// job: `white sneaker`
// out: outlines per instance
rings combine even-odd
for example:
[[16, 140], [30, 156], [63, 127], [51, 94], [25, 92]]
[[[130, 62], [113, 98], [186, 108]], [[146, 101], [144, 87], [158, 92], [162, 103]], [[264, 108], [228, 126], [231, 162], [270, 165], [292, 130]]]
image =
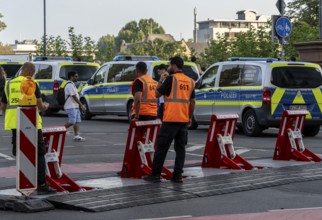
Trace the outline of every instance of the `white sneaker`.
[[76, 136], [75, 136], [73, 140], [79, 142], [84, 142], [85, 140], [86, 139], [78, 135]]

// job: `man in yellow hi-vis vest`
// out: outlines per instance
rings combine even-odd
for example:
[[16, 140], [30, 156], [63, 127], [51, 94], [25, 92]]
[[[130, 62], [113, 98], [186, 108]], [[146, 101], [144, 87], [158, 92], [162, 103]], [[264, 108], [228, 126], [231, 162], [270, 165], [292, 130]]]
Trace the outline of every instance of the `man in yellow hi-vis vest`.
[[[5, 130], [12, 130], [12, 143], [13, 147], [12, 152], [15, 157], [16, 153], [16, 140], [17, 112], [17, 108], [19, 104], [19, 98], [21, 94], [21, 84], [25, 77], [32, 77], [35, 72], [35, 67], [33, 63], [27, 62], [23, 65], [20, 76], [17, 77], [6, 82], [4, 92], [6, 93], [2, 97], [1, 101], [2, 105], [1, 106], [5, 114], [5, 121], [4, 126]], [[38, 126], [37, 124], [38, 132], [38, 190], [37, 188], [38, 194], [49, 194], [56, 193], [57, 191], [48, 186], [46, 180], [46, 169], [45, 158], [46, 150], [44, 144], [42, 132], [42, 120], [39, 114], [38, 116]], [[35, 95], [37, 99], [37, 106], [40, 111], [45, 111], [48, 107], [48, 103], [44, 103], [41, 98], [40, 90], [38, 84], [36, 83]]]

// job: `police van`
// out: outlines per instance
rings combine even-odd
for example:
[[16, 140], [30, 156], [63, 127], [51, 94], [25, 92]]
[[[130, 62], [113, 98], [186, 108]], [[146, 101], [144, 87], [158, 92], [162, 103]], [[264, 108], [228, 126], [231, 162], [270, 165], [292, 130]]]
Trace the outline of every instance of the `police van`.
[[11, 78], [15, 77], [16, 73], [17, 74], [24, 63], [25, 62], [20, 62], [4, 61], [0, 61], [0, 67], [1, 65], [6, 73], [7, 77], [7, 79], [11, 79]]
[[71, 70], [78, 72], [78, 83], [75, 85], [78, 87], [83, 85], [81, 84], [86, 84], [87, 80], [92, 76], [99, 67], [99, 64], [95, 63], [83, 62], [75, 62], [63, 60], [59, 61], [39, 61], [33, 62], [35, 66], [35, 72], [34, 77], [39, 84], [40, 89], [43, 101], [50, 103], [47, 111], [42, 114], [46, 115], [50, 115], [51, 113], [58, 112], [62, 107], [57, 102], [56, 97], [60, 86], [64, 80], [68, 80], [68, 72], [73, 71]]
[[196, 85], [196, 106], [193, 117], [191, 129], [195, 129], [200, 125], [209, 125], [212, 114], [223, 113], [238, 113], [240, 117], [237, 124], [238, 128], [242, 129], [247, 136], [259, 136], [263, 130], [272, 127], [279, 127], [281, 118], [284, 110], [307, 110], [308, 114], [306, 118], [303, 134], [307, 136], [314, 136], [319, 133], [322, 122], [322, 78], [321, 69], [319, 65], [311, 63], [299, 62], [285, 62], [272, 59], [235, 58], [230, 61], [215, 63], [209, 67], [198, 81]]
[[[84, 86], [80, 92], [80, 100], [86, 107], [86, 111], [81, 113], [82, 119], [87, 120], [91, 119], [94, 115], [111, 115], [128, 116], [129, 121], [131, 116], [133, 97], [130, 90], [130, 86], [133, 80], [137, 77], [135, 71], [135, 66], [139, 61], [111, 61], [103, 64], [97, 72], [91, 77], [86, 86]], [[154, 80], [158, 81], [160, 76], [158, 75], [157, 70], [158, 66], [162, 64], [168, 65], [168, 61], [144, 61], [147, 65], [148, 73]], [[199, 77], [199, 73], [196, 64], [191, 62], [185, 62], [184, 65], [183, 72], [196, 81]]]

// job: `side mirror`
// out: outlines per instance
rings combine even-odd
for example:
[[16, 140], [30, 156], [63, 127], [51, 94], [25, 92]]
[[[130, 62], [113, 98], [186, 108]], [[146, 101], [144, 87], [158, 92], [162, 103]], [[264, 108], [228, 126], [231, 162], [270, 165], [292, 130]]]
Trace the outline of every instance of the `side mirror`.
[[196, 84], [195, 88], [198, 89], [200, 89], [202, 84], [202, 79], [200, 78], [201, 79], [197, 81]]
[[93, 85], [94, 83], [94, 79], [92, 78], [90, 78], [87, 82], [88, 85]]

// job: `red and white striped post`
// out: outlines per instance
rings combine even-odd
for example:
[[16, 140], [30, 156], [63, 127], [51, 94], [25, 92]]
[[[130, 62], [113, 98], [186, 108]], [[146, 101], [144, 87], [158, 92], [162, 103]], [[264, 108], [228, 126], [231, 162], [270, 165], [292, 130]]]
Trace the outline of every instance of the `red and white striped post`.
[[18, 107], [17, 110], [17, 158], [16, 162], [17, 170], [17, 178], [16, 189], [21, 193], [26, 196], [28, 196], [34, 192], [37, 188], [37, 163], [38, 159], [37, 156], [38, 146], [38, 142], [37, 121], [38, 111], [37, 107]]

